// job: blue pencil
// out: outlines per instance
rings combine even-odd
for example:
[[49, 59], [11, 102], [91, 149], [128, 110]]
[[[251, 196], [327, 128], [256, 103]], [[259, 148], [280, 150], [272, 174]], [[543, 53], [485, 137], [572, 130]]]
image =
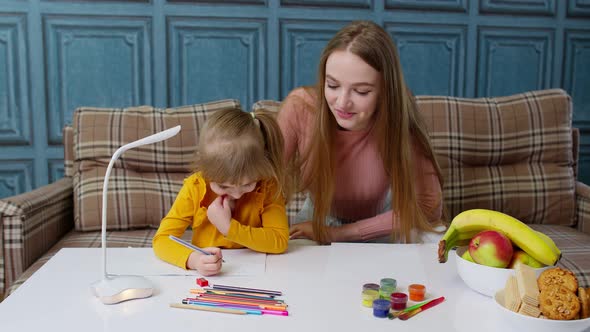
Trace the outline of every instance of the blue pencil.
[[[174, 241], [188, 248], [199, 252], [206, 255], [213, 255], [213, 254], [202, 249], [194, 245], [179, 238], [172, 235], [169, 235], [169, 238]], [[225, 264], [225, 262], [222, 258], [222, 262], [224, 262]]]

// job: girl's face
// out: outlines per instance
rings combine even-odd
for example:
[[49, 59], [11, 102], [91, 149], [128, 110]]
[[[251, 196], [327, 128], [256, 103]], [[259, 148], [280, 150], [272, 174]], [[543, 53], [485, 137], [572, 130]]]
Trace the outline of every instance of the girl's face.
[[236, 200], [240, 198], [245, 194], [251, 192], [255, 189], [257, 183], [258, 182], [254, 181], [247, 180], [242, 182], [244, 184], [237, 185], [235, 184], [210, 182], [210, 188], [219, 196], [227, 196], [228, 198]]
[[373, 68], [356, 55], [346, 50], [339, 50], [333, 52], [328, 58], [326, 64], [326, 77], [324, 85], [325, 94], [325, 98], [328, 105], [339, 126], [344, 129], [354, 131], [367, 129], [371, 125], [374, 118], [374, 114], [377, 108], [378, 96], [380, 89], [380, 73]]

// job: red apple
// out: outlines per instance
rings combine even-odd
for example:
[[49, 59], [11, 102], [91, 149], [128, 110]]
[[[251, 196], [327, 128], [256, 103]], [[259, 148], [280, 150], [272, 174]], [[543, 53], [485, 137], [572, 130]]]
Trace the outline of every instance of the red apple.
[[504, 268], [508, 266], [511, 261], [513, 253], [513, 247], [511, 241], [503, 234], [499, 232], [491, 230], [487, 230], [479, 233], [472, 238], [469, 245], [469, 252], [472, 258], [476, 263], [493, 267]]
[[524, 264], [534, 268], [538, 268], [546, 266], [545, 265], [532, 257], [528, 254], [522, 250], [518, 249], [516, 249], [513, 254], [512, 259], [509, 265], [508, 264], [508, 268], [515, 268], [519, 264]]

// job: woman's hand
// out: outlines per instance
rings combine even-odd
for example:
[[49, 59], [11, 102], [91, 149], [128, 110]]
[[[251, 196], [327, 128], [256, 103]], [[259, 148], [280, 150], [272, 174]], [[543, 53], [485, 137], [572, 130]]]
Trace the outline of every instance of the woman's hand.
[[186, 265], [188, 269], [197, 270], [201, 275], [206, 276], [210, 276], [218, 274], [220, 272], [222, 265], [222, 258], [221, 249], [214, 247], [206, 247], [208, 248], [203, 248], [203, 250], [212, 254], [213, 255], [206, 255], [202, 253], [195, 251], [191, 253], [187, 261]]
[[[360, 237], [352, 226], [353, 225], [343, 225], [338, 227], [326, 227], [326, 233], [328, 242], [340, 242], [359, 241]], [[317, 237], [314, 235], [313, 230], [312, 221], [307, 221], [305, 222], [295, 224], [290, 227], [290, 239], [308, 239], [312, 240], [317, 241]]]
[[304, 222], [295, 224], [290, 227], [290, 239], [308, 239], [315, 240], [312, 223], [311, 221], [308, 221]]
[[228, 233], [230, 226], [231, 218], [231, 214], [230, 199], [225, 196], [219, 196], [210, 204], [207, 210], [207, 215], [209, 220], [224, 236]]

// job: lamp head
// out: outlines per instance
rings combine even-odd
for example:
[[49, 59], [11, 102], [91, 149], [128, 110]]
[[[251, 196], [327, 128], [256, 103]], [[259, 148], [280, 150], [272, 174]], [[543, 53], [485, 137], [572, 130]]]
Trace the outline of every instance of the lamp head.
[[112, 304], [134, 299], [150, 297], [153, 293], [153, 286], [145, 277], [141, 276], [108, 275], [106, 271], [106, 226], [107, 204], [107, 196], [108, 182], [111, 171], [114, 164], [121, 154], [130, 149], [140, 146], [154, 143], [165, 140], [176, 135], [182, 127], [179, 125], [124, 145], [115, 151], [108, 166], [106, 171], [103, 185], [102, 206], [102, 279], [92, 284], [91, 287], [94, 294], [97, 297], [105, 304]]

